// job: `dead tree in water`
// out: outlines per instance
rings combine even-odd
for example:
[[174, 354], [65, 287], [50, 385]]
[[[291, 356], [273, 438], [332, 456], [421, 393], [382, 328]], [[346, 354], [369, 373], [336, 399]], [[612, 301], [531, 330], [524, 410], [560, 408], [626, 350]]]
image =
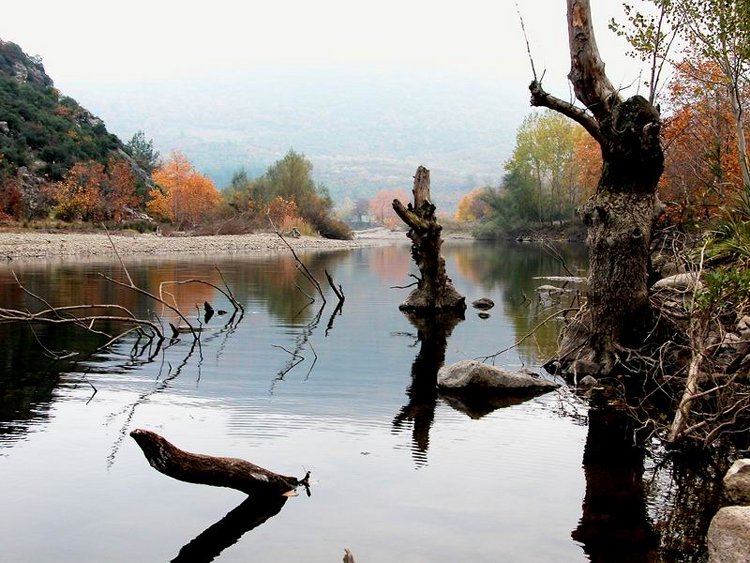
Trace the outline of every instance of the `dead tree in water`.
[[290, 495], [299, 485], [308, 486], [309, 472], [303, 479], [278, 474], [241, 459], [195, 454], [181, 450], [156, 433], [137, 428], [130, 433], [142, 450], [150, 465], [160, 472], [175, 479], [188, 482], [237, 489], [249, 495], [267, 496], [272, 495]]
[[407, 235], [412, 241], [412, 256], [420, 272], [417, 286], [399, 307], [401, 310], [415, 312], [457, 311], [462, 313], [466, 307], [464, 297], [457, 292], [446, 272], [445, 262], [440, 253], [442, 242], [441, 233], [442, 227], [438, 222], [435, 214], [436, 206], [431, 202], [429, 170], [422, 166], [417, 169], [414, 179], [413, 194], [414, 202], [405, 207], [398, 199], [394, 199], [392, 206], [396, 213], [409, 227]]

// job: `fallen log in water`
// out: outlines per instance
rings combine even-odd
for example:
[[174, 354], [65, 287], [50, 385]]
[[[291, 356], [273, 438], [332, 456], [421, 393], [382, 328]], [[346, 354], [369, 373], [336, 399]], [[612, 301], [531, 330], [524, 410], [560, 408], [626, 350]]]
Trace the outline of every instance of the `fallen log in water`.
[[181, 450], [156, 433], [141, 429], [135, 429], [130, 434], [142, 450], [150, 465], [160, 472], [175, 479], [192, 483], [231, 488], [239, 490], [249, 495], [269, 496], [274, 494], [291, 496], [299, 485], [307, 487], [309, 482], [309, 471], [303, 479], [278, 474], [241, 459], [224, 457], [218, 457], [192, 453]]

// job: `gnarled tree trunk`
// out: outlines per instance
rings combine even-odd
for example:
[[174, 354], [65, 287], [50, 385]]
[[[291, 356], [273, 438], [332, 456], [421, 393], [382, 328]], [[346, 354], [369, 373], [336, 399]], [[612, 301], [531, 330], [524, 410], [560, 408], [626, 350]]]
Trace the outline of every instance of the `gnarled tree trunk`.
[[659, 136], [660, 118], [657, 110], [644, 98], [637, 95], [624, 100], [606, 76], [594, 37], [589, 0], [567, 0], [567, 13], [571, 70], [568, 76], [577, 98], [586, 108], [580, 108], [545, 92], [536, 77], [530, 86], [532, 105], [550, 108], [571, 118], [583, 126], [601, 146], [603, 167], [596, 194], [578, 210], [586, 226], [590, 264], [587, 307], [566, 330], [556, 362], [552, 365], [566, 373], [605, 375], [612, 373], [621, 362], [618, 353], [625, 348], [639, 346], [646, 334], [650, 316], [648, 300], [647, 269], [657, 185], [663, 169], [663, 154]]
[[399, 307], [402, 310], [416, 313], [425, 312], [457, 311], [462, 313], [466, 309], [465, 298], [457, 292], [446, 272], [445, 262], [441, 255], [440, 250], [443, 242], [441, 236], [442, 227], [437, 220], [435, 213], [436, 207], [431, 203], [429, 170], [421, 166], [417, 169], [414, 179], [413, 192], [414, 202], [405, 207], [399, 200], [395, 199], [392, 204], [393, 208], [398, 215], [410, 228], [407, 235], [412, 241], [412, 256], [420, 272], [417, 286]]

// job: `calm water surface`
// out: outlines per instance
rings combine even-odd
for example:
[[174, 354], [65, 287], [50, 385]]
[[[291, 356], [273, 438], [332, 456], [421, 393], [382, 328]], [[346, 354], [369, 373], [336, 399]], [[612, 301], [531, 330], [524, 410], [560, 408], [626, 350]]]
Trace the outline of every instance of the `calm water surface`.
[[[581, 467], [588, 429], [575, 414], [575, 399], [565, 390], [501, 408], [472, 409], [438, 396], [431, 382], [436, 364], [487, 355], [511, 345], [549, 314], [535, 295], [536, 276], [565, 275], [559, 261], [540, 249], [461, 243], [444, 247], [450, 276], [469, 302], [485, 295], [498, 304], [483, 321], [472, 308], [450, 334], [418, 331], [396, 307], [409, 291], [390, 287], [410, 283], [410, 254], [406, 245], [303, 256], [321, 281], [326, 268], [347, 293], [342, 312], [332, 317], [334, 303], [311, 305], [295, 284], [309, 292], [288, 255], [151, 258], [126, 262], [136, 284], [157, 292], [160, 281], [202, 278], [221, 285], [217, 266], [245, 309], [244, 317], [213, 317], [197, 348], [187, 336], [148, 359], [151, 349], [131, 358], [132, 338], [116, 351], [76, 363], [51, 361], [38, 342], [55, 352], [94, 347], [91, 337], [61, 328], [0, 326], [4, 345], [0, 357], [0, 479], [2, 496], [0, 560], [9, 561], [169, 561], [182, 552], [183, 561], [218, 556], [221, 561], [338, 562], [347, 546], [361, 562], [586, 561], [598, 548], [585, 545], [586, 519], [581, 520], [587, 477]], [[245, 458], [278, 472], [300, 476], [312, 471], [312, 496], [299, 495], [264, 515], [247, 506], [221, 520], [245, 499], [240, 492], [177, 482], [152, 469], [128, 433], [135, 428], [152, 429], [188, 451]], [[26, 287], [53, 304], [119, 302], [141, 315], [173, 319], [144, 298], [100, 279], [99, 272], [124, 280], [119, 263], [50, 261], [11, 263], [0, 268], [0, 290], [4, 307], [39, 309], [42, 305], [20, 290], [10, 275], [11, 265]], [[536, 366], [555, 349], [556, 328], [550, 325], [496, 360], [501, 366]], [[166, 287], [184, 312], [195, 318], [204, 301], [231, 311], [226, 299], [209, 286]], [[581, 252], [565, 251], [569, 269], [583, 266]], [[258, 517], [266, 522], [246, 532], [242, 524]]]

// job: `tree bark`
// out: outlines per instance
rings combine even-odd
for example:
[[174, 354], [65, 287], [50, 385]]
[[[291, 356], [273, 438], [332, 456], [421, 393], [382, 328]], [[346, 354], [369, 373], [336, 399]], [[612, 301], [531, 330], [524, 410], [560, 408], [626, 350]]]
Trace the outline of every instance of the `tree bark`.
[[175, 479], [192, 483], [231, 488], [236, 489], [250, 495], [266, 496], [292, 493], [298, 486], [307, 484], [307, 477], [300, 479], [275, 473], [244, 460], [235, 458], [217, 457], [187, 452], [178, 448], [156, 433], [141, 429], [135, 429], [130, 434], [141, 448], [150, 465], [160, 472]]
[[567, 0], [567, 12], [571, 69], [568, 76], [577, 98], [586, 108], [581, 108], [548, 94], [536, 80], [530, 84], [531, 105], [550, 108], [571, 118], [583, 126], [600, 145], [603, 159], [602, 172], [595, 195], [578, 210], [587, 228], [587, 242], [590, 263], [587, 307], [565, 331], [555, 366], [563, 372], [580, 375], [584, 372], [593, 375], [608, 375], [620, 366], [619, 351], [642, 344], [650, 319], [648, 299], [647, 271], [657, 185], [663, 169], [664, 158], [659, 136], [661, 123], [658, 111], [644, 98], [637, 95], [624, 100], [606, 76], [594, 37], [589, 0]]
[[466, 309], [465, 298], [457, 292], [446, 272], [444, 260], [441, 255], [440, 250], [443, 242], [441, 236], [442, 227], [437, 220], [435, 213], [436, 207], [431, 203], [429, 170], [421, 166], [417, 169], [414, 179], [413, 194], [414, 202], [405, 207], [397, 198], [393, 201], [392, 206], [396, 213], [409, 227], [407, 235], [412, 241], [412, 256], [420, 272], [420, 277], [416, 287], [399, 307], [402, 310], [416, 313], [425, 312], [456, 311], [462, 312]]

